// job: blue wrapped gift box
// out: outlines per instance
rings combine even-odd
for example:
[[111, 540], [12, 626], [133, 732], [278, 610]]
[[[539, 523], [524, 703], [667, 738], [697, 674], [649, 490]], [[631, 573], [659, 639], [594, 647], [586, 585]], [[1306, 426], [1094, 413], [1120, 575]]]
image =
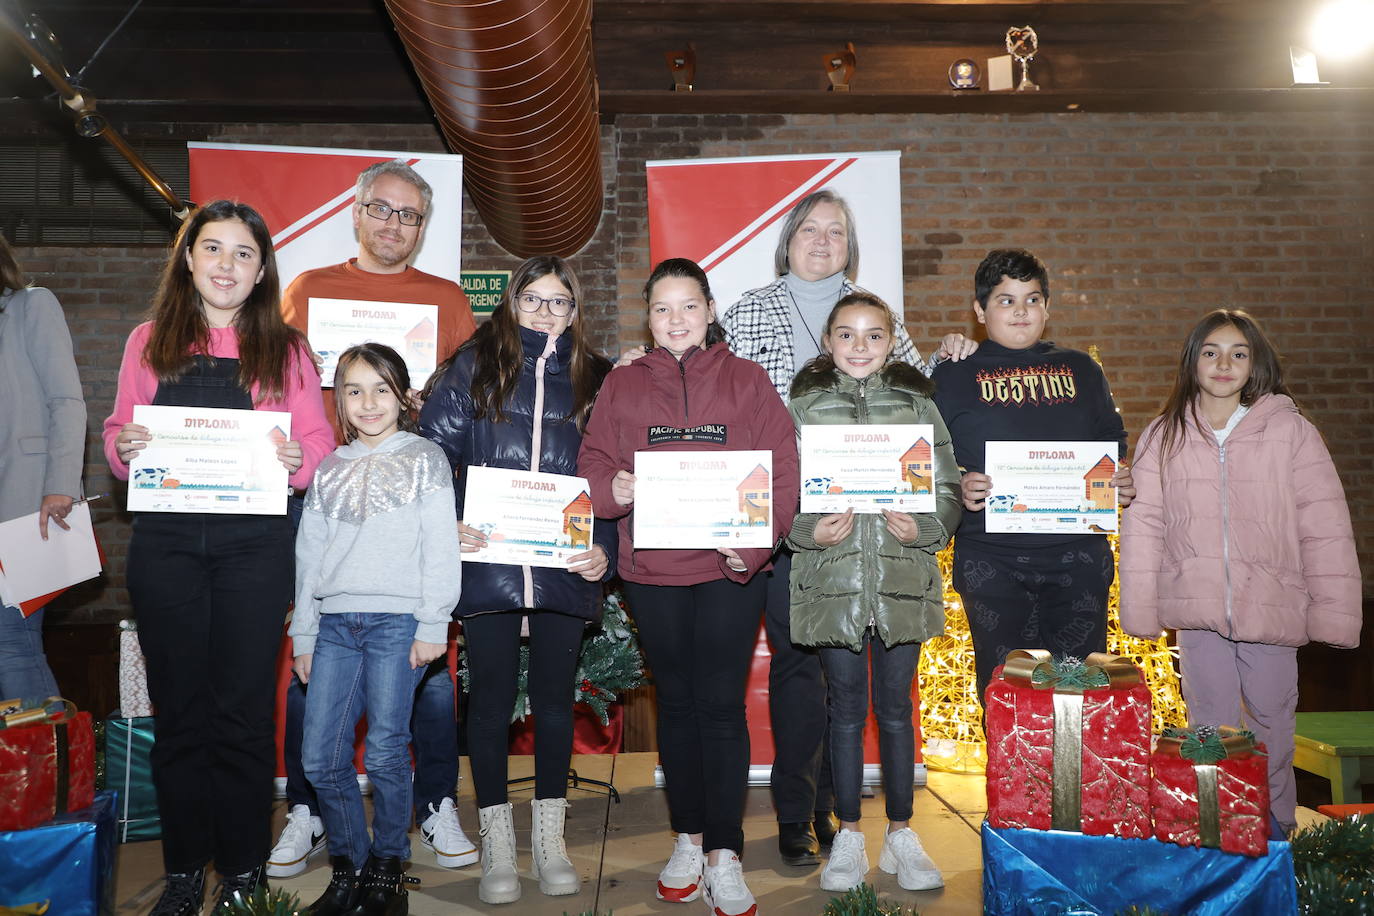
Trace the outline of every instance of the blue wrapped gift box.
[[1203, 848], [1179, 846], [1154, 840], [1091, 836], [1068, 832], [992, 828], [985, 822], [982, 827], [984, 913], [996, 916], [1111, 916], [1132, 906], [1151, 906], [1156, 912], [1193, 916], [1283, 916], [1297, 913], [1297, 897], [1291, 848], [1288, 842], [1269, 841], [1269, 855], [1257, 858]]
[[92, 807], [61, 815], [38, 827], [29, 830], [0, 832], [0, 907], [14, 907], [46, 901], [50, 902], [48, 913], [54, 916], [112, 916], [114, 908], [115, 815], [116, 795], [111, 792], [98, 792]]

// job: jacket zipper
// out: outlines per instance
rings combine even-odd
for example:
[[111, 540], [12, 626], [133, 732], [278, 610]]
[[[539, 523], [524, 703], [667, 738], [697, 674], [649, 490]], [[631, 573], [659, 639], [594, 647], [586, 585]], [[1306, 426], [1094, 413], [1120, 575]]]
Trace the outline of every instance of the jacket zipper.
[[1226, 447], [1222, 443], [1219, 447], [1222, 518], [1223, 529], [1222, 534], [1224, 585], [1224, 603], [1227, 626], [1227, 638], [1233, 638], [1232, 612], [1232, 587], [1229, 563], [1229, 505], [1226, 460], [1225, 459]]
[[687, 424], [689, 415], [688, 394], [688, 390], [685, 367], [685, 361], [688, 355], [686, 353], [678, 363], [682, 387], [683, 399], [684, 428]]
[[[866, 391], [867, 377], [858, 381], [857, 396], [858, 420], [859, 424], [867, 424], [869, 420], [869, 413], [866, 400]], [[864, 561], [868, 554], [868, 525], [860, 524], [860, 529], [861, 548], [859, 560], [861, 567], [861, 571], [866, 571], [868, 564]], [[871, 609], [868, 623], [866, 628], [869, 632], [871, 637], [876, 637], [876, 612]], [[866, 587], [863, 592], [868, 593]]]
[[[532, 431], [530, 465], [530, 472], [539, 472], [542, 450], [542, 420], [545, 390], [545, 371], [548, 358], [553, 352], [555, 347], [554, 338], [550, 338], [546, 343], [544, 352], [535, 360], [535, 394], [532, 421]], [[523, 591], [526, 607], [533, 607], [535, 602], [532, 568], [525, 564], [522, 568]], [[522, 622], [522, 630], [528, 625]]]

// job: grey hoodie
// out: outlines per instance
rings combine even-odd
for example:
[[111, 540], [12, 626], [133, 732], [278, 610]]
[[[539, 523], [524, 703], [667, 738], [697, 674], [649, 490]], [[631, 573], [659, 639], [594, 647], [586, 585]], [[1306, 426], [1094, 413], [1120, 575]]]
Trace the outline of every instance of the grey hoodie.
[[308, 494], [296, 542], [296, 602], [290, 631], [296, 656], [313, 653], [320, 614], [349, 612], [411, 614], [417, 619], [415, 639], [432, 643], [446, 643], [449, 620], [460, 596], [460, 550], [456, 525], [452, 473], [441, 447], [410, 432], [398, 431], [373, 449], [358, 439], [337, 449], [319, 465]]

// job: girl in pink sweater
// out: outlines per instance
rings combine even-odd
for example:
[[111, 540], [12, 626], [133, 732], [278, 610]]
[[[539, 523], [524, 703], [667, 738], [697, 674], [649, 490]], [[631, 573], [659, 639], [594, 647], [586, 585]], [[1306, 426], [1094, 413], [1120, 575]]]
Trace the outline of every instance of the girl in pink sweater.
[[1254, 319], [1242, 311], [1216, 310], [1204, 317], [1184, 343], [1178, 379], [1161, 412], [1141, 437], [1134, 460], [1137, 499], [1124, 513], [1120, 567], [1121, 623], [1129, 634], [1155, 639], [1164, 628], [1177, 629], [1185, 701], [1193, 724], [1246, 725], [1267, 745], [1271, 812], [1286, 833], [1295, 827], [1295, 787], [1292, 767], [1297, 699], [1297, 647], [1314, 640], [1349, 649], [1358, 645], [1362, 620], [1360, 575], [1350, 519], [1341, 482], [1318, 430], [1300, 413], [1284, 383], [1278, 355]]
[[[125, 574], [157, 717], [157, 741], [150, 760], [162, 819], [166, 887], [149, 916], [198, 916], [202, 910], [207, 864], [212, 860], [221, 880], [212, 909], [219, 914], [231, 900], [248, 897], [260, 883], [268, 850], [274, 767], [273, 710], [276, 657], [293, 588], [294, 530], [286, 515], [135, 512]], [[323, 415], [319, 377], [304, 337], [282, 321], [277, 270], [269, 231], [261, 216], [247, 205], [221, 200], [205, 205], [186, 220], [170, 250], [148, 320], [132, 331], [125, 349], [113, 411], [104, 424], [104, 450], [115, 477], [128, 480], [131, 462], [149, 445], [150, 429], [132, 421], [135, 405], [290, 412], [290, 439], [277, 444], [276, 458], [288, 471], [290, 487], [305, 488], [320, 460], [333, 449], [333, 434]]]

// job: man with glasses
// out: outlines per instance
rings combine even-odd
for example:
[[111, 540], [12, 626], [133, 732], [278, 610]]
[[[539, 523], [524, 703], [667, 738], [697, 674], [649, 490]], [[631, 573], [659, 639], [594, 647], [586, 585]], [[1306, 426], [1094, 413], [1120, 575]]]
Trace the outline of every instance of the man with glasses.
[[[457, 283], [416, 269], [408, 263], [420, 240], [432, 204], [432, 187], [413, 169], [398, 159], [371, 165], [358, 176], [352, 218], [358, 241], [357, 256], [343, 263], [302, 272], [284, 291], [282, 307], [285, 321], [307, 334], [312, 300], [343, 300], [430, 305], [437, 306], [436, 363], [445, 359], [475, 332], [475, 322], [468, 299]], [[458, 775], [457, 725], [452, 681], [444, 658], [432, 663], [417, 691], [411, 722], [415, 756], [414, 803], [424, 845], [435, 852], [438, 865], [457, 868], [478, 861], [478, 851], [461, 830], [454, 801]], [[294, 677], [288, 689], [284, 750], [287, 779], [288, 818], [286, 826], [268, 858], [267, 874], [272, 877], [291, 877], [305, 870], [309, 859], [326, 848], [315, 792], [303, 775], [300, 757], [306, 691]], [[336, 424], [332, 387], [323, 389], [326, 418]], [[426, 379], [414, 378], [411, 385], [422, 388]]]

